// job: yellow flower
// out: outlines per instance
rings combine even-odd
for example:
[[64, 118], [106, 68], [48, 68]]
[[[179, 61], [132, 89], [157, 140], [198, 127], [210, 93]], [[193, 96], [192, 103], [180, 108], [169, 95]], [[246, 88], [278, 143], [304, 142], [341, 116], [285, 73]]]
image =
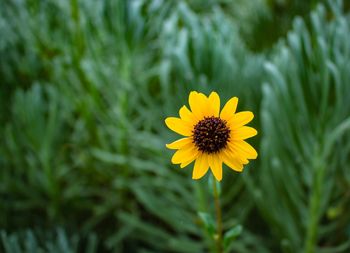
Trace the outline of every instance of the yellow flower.
[[185, 105], [179, 111], [180, 118], [173, 117], [169, 117], [164, 121], [168, 127], [175, 132], [186, 137], [166, 145], [168, 148], [177, 150], [171, 160], [173, 164], [180, 164], [181, 169], [195, 161], [192, 178], [199, 179], [205, 175], [210, 167], [213, 174], [219, 182], [222, 178], [222, 163], [224, 163], [233, 170], [240, 172], [243, 170], [243, 166], [249, 162], [248, 159], [257, 159], [257, 153], [255, 149], [244, 140], [256, 135], [257, 131], [253, 128], [244, 125], [250, 122], [254, 116], [252, 112], [246, 111], [236, 113], [238, 98], [234, 97], [229, 100], [220, 112], [220, 98], [216, 92], [212, 92], [209, 97], [196, 91], [192, 91], [189, 96], [190, 111]]

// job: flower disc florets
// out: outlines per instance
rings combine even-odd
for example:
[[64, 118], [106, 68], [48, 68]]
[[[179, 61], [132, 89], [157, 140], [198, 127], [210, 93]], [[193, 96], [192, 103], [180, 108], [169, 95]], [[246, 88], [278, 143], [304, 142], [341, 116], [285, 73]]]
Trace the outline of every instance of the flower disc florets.
[[194, 126], [193, 135], [193, 141], [194, 143], [200, 151], [210, 154], [211, 153], [215, 153], [219, 151], [226, 146], [229, 139], [230, 130], [227, 125], [225, 120], [223, 120], [217, 117], [206, 117], [200, 121]]

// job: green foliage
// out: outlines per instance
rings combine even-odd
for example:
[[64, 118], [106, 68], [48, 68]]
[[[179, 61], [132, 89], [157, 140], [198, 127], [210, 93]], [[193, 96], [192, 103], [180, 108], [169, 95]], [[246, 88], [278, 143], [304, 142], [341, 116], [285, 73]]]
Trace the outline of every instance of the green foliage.
[[[309, 29], [299, 17], [294, 22], [292, 31], [288, 34], [286, 43], [279, 45], [271, 61], [265, 64], [268, 80], [263, 89], [262, 114], [262, 130], [263, 134], [260, 153], [261, 165], [259, 180], [255, 187], [255, 193], [258, 206], [276, 238], [280, 241], [283, 252], [344, 252], [350, 245], [347, 231], [350, 219], [348, 210], [350, 198], [347, 194], [350, 184], [350, 175], [348, 167], [350, 151], [349, 141], [350, 119], [350, 73], [348, 64], [350, 57], [350, 41], [348, 35], [350, 31], [350, 19], [343, 14], [340, 3], [331, 3], [329, 10], [321, 6], [311, 13]], [[339, 210], [333, 215], [329, 215], [333, 209]], [[331, 15], [331, 21], [327, 22], [327, 15]]]
[[[186, 5], [180, 2], [173, 10], [171, 14], [165, 21], [160, 40], [163, 55], [161, 64], [164, 71], [161, 76], [164, 83], [175, 83], [176, 85], [173, 92], [183, 93], [182, 97], [182, 101], [184, 101], [189, 90], [195, 88], [205, 92], [208, 92], [214, 89], [223, 94], [222, 99], [225, 101], [231, 97], [225, 94], [236, 94], [245, 102], [252, 101], [259, 98], [260, 93], [259, 82], [262, 76], [262, 66], [264, 57], [260, 55], [254, 55], [246, 48], [239, 35], [237, 25], [229, 18], [224, 13], [221, 9], [216, 8], [204, 17], [200, 17]], [[185, 92], [181, 92], [181, 87], [185, 86]], [[253, 107], [258, 103], [251, 103], [250, 106]]]
[[[266, 39], [271, 33], [261, 34], [259, 24], [273, 14], [275, 1], [207, 1], [207, 5], [195, 0], [177, 1], [151, 0], [90, 1], [17, 0], [2, 2], [0, 10], [0, 34], [7, 35], [0, 38], [0, 131], [3, 137], [0, 147], [0, 227], [9, 232], [2, 232], [2, 249], [8, 252], [104, 252], [208, 252], [211, 246], [206, 229], [214, 230], [208, 215], [214, 212], [206, 181], [190, 181], [191, 167], [181, 170], [170, 164], [171, 152], [165, 151], [165, 145], [178, 137], [169, 133], [163, 124], [165, 116], [177, 114], [177, 110], [186, 102], [189, 90], [197, 90], [207, 93], [214, 89], [219, 92], [223, 103], [232, 96], [240, 97], [239, 110], [250, 109], [257, 116], [252, 125], [258, 128], [259, 136], [250, 142], [258, 145], [261, 137], [260, 161], [250, 163], [243, 174], [235, 174], [226, 167], [221, 193], [227, 252], [249, 253], [254, 252], [347, 252], [349, 237], [349, 169], [349, 81], [350, 42], [348, 38], [350, 22], [337, 3], [328, 8], [319, 7], [306, 22], [297, 17], [285, 43], [281, 41], [268, 55], [251, 53], [246, 44], [252, 45], [252, 38], [269, 49], [272, 43]], [[44, 231], [57, 226], [65, 228], [47, 236]], [[295, 9], [309, 11], [297, 4], [285, 19], [290, 21]], [[39, 232], [15, 232], [28, 228], [32, 228], [34, 223]], [[97, 238], [89, 239], [91, 234], [99, 234]]]
[[224, 236], [224, 249], [228, 249], [231, 243], [241, 234], [243, 229], [241, 225], [238, 225], [233, 227], [227, 231], [226, 232]]
[[[166, 251], [171, 252], [204, 252], [208, 247], [204, 239], [205, 234], [196, 215], [198, 211], [211, 211], [205, 188], [188, 180], [190, 169], [182, 171], [171, 167], [169, 163], [170, 153], [164, 154], [164, 144], [176, 137], [166, 131], [163, 124], [165, 115], [174, 114], [190, 89], [209, 91], [209, 84], [214, 83], [218, 85], [215, 89], [230, 87], [231, 92], [239, 93], [245, 102], [242, 86], [254, 83], [262, 73], [262, 58], [250, 56], [234, 30], [236, 26], [219, 9], [206, 19], [199, 17], [182, 1], [162, 4], [158, 1], [95, 1], [81, 2], [29, 1], [20, 0], [4, 5], [2, 32], [11, 35], [3, 44], [1, 54], [11, 65], [1, 64], [0, 71], [4, 77], [2, 88], [13, 86], [6, 100], [7, 112], [4, 134], [6, 140], [1, 146], [3, 183], [0, 189], [1, 198], [7, 200], [1, 204], [1, 227], [13, 230], [35, 224], [42, 226], [59, 224], [84, 234], [94, 231], [101, 235], [102, 243], [101, 248], [124, 252]], [[244, 221], [252, 207], [252, 199], [247, 199], [242, 180], [235, 179], [237, 185], [225, 194], [224, 203], [227, 207], [226, 218], [228, 225]], [[253, 235], [247, 233], [246, 240], [238, 241], [236, 246], [247, 252], [247, 247], [254, 247]], [[230, 206], [230, 200], [243, 199], [239, 206]], [[197, 80], [204, 80], [205, 87], [198, 86]], [[246, 96], [258, 93], [252, 89]], [[199, 37], [193, 36], [193, 31], [198, 31]], [[24, 75], [25, 83], [17, 77]], [[220, 43], [214, 49], [211, 43]], [[14, 23], [11, 16], [18, 17]], [[205, 58], [210, 54], [210, 62]]]
[[57, 229], [55, 233], [50, 232], [40, 235], [40, 238], [45, 238], [45, 242], [38, 240], [38, 234], [30, 230], [9, 234], [3, 231], [0, 231], [1, 238], [3, 246], [1, 252], [8, 253], [63, 253], [61, 252], [70, 253], [74, 253], [81, 252], [92, 253], [96, 252], [97, 246], [97, 239], [95, 235], [90, 235], [87, 240], [84, 240], [85, 248], [78, 245], [83, 243], [79, 236], [75, 235], [69, 237], [65, 231], [61, 229]]

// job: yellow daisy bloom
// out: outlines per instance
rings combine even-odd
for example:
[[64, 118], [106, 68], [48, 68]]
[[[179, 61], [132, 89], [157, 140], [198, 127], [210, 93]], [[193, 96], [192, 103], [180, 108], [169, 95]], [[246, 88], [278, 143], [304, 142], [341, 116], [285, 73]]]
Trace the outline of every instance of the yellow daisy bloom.
[[192, 91], [189, 96], [190, 111], [185, 105], [179, 111], [180, 118], [174, 117], [169, 117], [164, 121], [168, 127], [175, 132], [186, 137], [166, 145], [168, 149], [173, 149], [177, 150], [171, 160], [173, 164], [179, 164], [182, 169], [195, 160], [192, 179], [200, 179], [205, 175], [210, 167], [213, 174], [218, 181], [222, 181], [222, 163], [224, 163], [233, 170], [240, 172], [243, 170], [243, 166], [249, 162], [248, 159], [257, 159], [257, 153], [255, 149], [244, 140], [254, 136], [258, 133], [253, 127], [244, 126], [254, 118], [253, 112], [245, 111], [236, 113], [238, 98], [234, 97], [229, 100], [220, 112], [220, 98], [216, 92], [212, 92], [208, 97], [202, 93]]

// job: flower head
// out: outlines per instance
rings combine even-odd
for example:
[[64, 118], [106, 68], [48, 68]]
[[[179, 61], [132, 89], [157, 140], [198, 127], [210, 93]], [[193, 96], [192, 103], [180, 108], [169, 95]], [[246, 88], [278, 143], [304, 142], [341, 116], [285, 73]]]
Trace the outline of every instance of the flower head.
[[186, 137], [166, 145], [169, 149], [173, 149], [177, 150], [171, 160], [173, 164], [180, 164], [181, 169], [195, 161], [192, 177], [194, 179], [199, 179], [205, 175], [210, 168], [215, 178], [220, 182], [222, 178], [222, 163], [224, 163], [233, 170], [240, 172], [243, 170], [243, 165], [248, 164], [248, 159], [256, 159], [257, 153], [255, 149], [244, 140], [254, 136], [258, 133], [253, 127], [244, 126], [254, 118], [253, 112], [245, 111], [236, 113], [238, 98], [234, 97], [229, 100], [220, 112], [220, 98], [216, 92], [212, 92], [208, 97], [202, 93], [192, 91], [189, 96], [190, 111], [185, 105], [179, 111], [179, 118], [173, 117], [169, 117], [164, 121], [168, 127], [175, 132]]

